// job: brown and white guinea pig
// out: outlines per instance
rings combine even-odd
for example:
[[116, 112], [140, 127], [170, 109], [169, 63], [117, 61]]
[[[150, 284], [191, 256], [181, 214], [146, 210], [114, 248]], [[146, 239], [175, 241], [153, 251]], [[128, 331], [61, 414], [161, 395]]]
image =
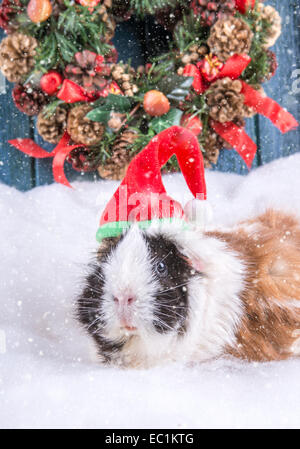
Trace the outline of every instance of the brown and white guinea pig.
[[77, 315], [80, 321], [95, 341], [99, 358], [103, 362], [129, 367], [148, 367], [168, 361], [197, 362], [228, 355], [253, 361], [266, 361], [283, 359], [300, 354], [300, 259], [300, 225], [294, 218], [274, 211], [269, 211], [256, 219], [245, 222], [229, 230], [220, 230], [201, 233], [195, 229], [184, 229], [173, 224], [161, 225], [154, 223], [145, 231], [134, 225], [120, 237], [103, 240], [85, 287], [78, 301]]

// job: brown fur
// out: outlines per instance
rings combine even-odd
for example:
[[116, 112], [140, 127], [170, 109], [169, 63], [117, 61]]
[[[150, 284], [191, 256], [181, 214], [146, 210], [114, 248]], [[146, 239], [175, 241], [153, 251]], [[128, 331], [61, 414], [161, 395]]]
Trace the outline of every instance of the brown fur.
[[[237, 357], [258, 361], [281, 360], [293, 355], [292, 346], [300, 335], [300, 223], [293, 217], [271, 210], [254, 220], [241, 223], [239, 228], [230, 233], [213, 232], [208, 234], [226, 242], [230, 248], [240, 255], [246, 266], [246, 283], [241, 295], [245, 310], [244, 317], [236, 333], [237, 343], [236, 347], [227, 348], [227, 352]], [[298, 301], [299, 306], [295, 307]]]

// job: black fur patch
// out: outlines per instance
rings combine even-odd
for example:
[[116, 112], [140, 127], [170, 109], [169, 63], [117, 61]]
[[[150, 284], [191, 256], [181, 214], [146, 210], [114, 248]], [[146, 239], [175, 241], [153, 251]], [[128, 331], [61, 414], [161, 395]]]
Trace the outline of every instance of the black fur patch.
[[[191, 267], [172, 241], [165, 237], [159, 236], [152, 237], [145, 234], [145, 239], [149, 247], [152, 263], [154, 276], [159, 282], [161, 290], [156, 293], [155, 310], [155, 318], [153, 323], [157, 331], [161, 333], [165, 333], [176, 328], [179, 334], [185, 333], [189, 306], [188, 299], [187, 284], [192, 275]], [[162, 261], [165, 265], [168, 271], [163, 272], [161, 265]]]
[[77, 309], [76, 314], [79, 321], [93, 338], [96, 342], [99, 349], [99, 353], [108, 363], [111, 359], [113, 354], [120, 351], [125, 343], [110, 341], [101, 336], [101, 326], [105, 326], [105, 323], [101, 317], [101, 303], [103, 291], [104, 281], [101, 265], [106, 260], [117, 245], [121, 238], [115, 238], [113, 239], [106, 239], [102, 243], [99, 250], [96, 263], [91, 264], [91, 271], [86, 280], [86, 285], [81, 295], [77, 300]]

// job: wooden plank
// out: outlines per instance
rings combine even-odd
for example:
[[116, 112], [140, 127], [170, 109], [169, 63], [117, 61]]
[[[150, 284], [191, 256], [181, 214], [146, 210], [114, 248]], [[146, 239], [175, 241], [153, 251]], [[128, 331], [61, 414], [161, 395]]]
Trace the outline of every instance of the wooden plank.
[[[264, 87], [266, 94], [288, 109], [296, 118], [299, 122], [300, 116], [300, 69], [300, 25], [299, 0], [287, 0], [283, 2], [280, 0], [273, 0], [268, 3], [275, 7], [279, 12], [282, 18], [283, 24], [283, 30], [281, 36], [272, 50], [276, 53], [278, 60], [279, 66], [276, 74], [271, 81], [266, 83]], [[279, 132], [268, 119], [259, 116], [259, 144], [261, 151], [263, 164], [271, 161], [279, 157], [287, 156], [300, 150], [300, 128], [284, 135]]]
[[[28, 190], [34, 186], [34, 175], [32, 159], [22, 153], [8, 144], [7, 140], [19, 137], [30, 137], [32, 130], [29, 118], [17, 110], [13, 102], [11, 94], [12, 85], [6, 81], [1, 73], [0, 90], [0, 118], [1, 122], [0, 131], [0, 182], [14, 186], [21, 190]], [[0, 41], [3, 36], [3, 30], [0, 33]]]

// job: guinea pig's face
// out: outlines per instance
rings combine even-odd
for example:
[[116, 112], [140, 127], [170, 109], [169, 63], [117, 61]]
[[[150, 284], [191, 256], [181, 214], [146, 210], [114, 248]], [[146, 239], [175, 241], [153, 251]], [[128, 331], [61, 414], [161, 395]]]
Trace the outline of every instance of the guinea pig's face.
[[134, 226], [124, 235], [119, 238], [108, 239], [102, 243], [92, 272], [87, 280], [87, 285], [79, 301], [78, 311], [80, 320], [91, 333], [102, 347], [103, 351], [118, 350], [128, 338], [135, 336], [147, 337], [156, 334], [163, 336], [171, 333], [184, 334], [189, 307], [188, 298], [188, 281], [195, 275], [195, 271], [173, 241], [159, 234], [153, 235], [147, 233]]

